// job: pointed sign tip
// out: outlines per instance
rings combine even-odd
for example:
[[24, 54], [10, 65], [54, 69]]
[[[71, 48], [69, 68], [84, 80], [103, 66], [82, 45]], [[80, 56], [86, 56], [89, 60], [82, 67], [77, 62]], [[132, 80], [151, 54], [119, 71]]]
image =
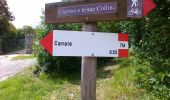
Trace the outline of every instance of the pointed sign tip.
[[45, 37], [40, 40], [40, 44], [42, 45], [45, 50], [47, 50], [47, 51], [51, 56], [53, 53], [53, 45], [52, 47], [53, 39], [53, 32], [49, 32]]
[[151, 0], [143, 0], [143, 12], [142, 16], [147, 16], [149, 12], [151, 12], [155, 7], [156, 9], [156, 4]]

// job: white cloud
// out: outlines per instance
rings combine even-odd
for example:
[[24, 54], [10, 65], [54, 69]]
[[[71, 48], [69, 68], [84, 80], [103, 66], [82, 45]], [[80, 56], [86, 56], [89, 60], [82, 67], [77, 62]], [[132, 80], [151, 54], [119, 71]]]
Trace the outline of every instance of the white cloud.
[[34, 27], [35, 26], [39, 24], [40, 20], [40, 16], [42, 15], [41, 10], [42, 8], [45, 9], [45, 3], [59, 2], [61, 0], [7, 0], [7, 2], [11, 12], [12, 12], [15, 17], [15, 19], [12, 23], [17, 27], [15, 28], [20, 28], [25, 25], [30, 25]]

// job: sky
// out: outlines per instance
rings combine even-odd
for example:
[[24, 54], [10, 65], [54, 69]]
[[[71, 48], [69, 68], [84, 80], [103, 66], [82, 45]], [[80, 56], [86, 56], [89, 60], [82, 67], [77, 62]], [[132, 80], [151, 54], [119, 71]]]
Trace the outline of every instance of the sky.
[[59, 1], [61, 0], [7, 0], [8, 5], [10, 9], [9, 9], [13, 14], [15, 16], [15, 20], [12, 22], [16, 28], [21, 28], [25, 25], [33, 26], [34, 27], [38, 25], [39, 25], [40, 20], [41, 22], [40, 16], [42, 15], [41, 11], [42, 13], [42, 9], [45, 9], [45, 3], [61, 2]]

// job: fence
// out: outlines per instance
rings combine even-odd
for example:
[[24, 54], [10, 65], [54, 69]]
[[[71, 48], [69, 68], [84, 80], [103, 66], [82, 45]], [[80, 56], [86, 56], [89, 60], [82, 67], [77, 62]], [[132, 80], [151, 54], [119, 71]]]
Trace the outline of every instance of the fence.
[[4, 37], [4, 36], [2, 37], [1, 35], [0, 40], [0, 55], [2, 55], [4, 53], [11, 52], [9, 51], [14, 51], [20, 49], [24, 49], [25, 47], [25, 53], [30, 54], [32, 53], [32, 47], [33, 41], [35, 37], [35, 35], [33, 34], [27, 34], [29, 35], [25, 35], [25, 38], [21, 38], [9, 37]]
[[17, 50], [19, 48], [24, 48], [25, 44], [25, 39], [21, 38], [9, 37], [1, 37], [0, 40], [0, 54], [1, 54], [13, 51]]

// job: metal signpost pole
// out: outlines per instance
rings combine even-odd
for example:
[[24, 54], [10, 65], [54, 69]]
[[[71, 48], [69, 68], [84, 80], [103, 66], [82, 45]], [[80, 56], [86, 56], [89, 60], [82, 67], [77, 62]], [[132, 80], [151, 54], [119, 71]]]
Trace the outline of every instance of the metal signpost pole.
[[[82, 57], [81, 75], [81, 100], [96, 100], [96, 71], [97, 63], [97, 59], [96, 57]], [[92, 32], [96, 31], [96, 24], [95, 22], [93, 23], [85, 23], [83, 26], [83, 31], [88, 31]], [[93, 56], [93, 54], [91, 55]]]

